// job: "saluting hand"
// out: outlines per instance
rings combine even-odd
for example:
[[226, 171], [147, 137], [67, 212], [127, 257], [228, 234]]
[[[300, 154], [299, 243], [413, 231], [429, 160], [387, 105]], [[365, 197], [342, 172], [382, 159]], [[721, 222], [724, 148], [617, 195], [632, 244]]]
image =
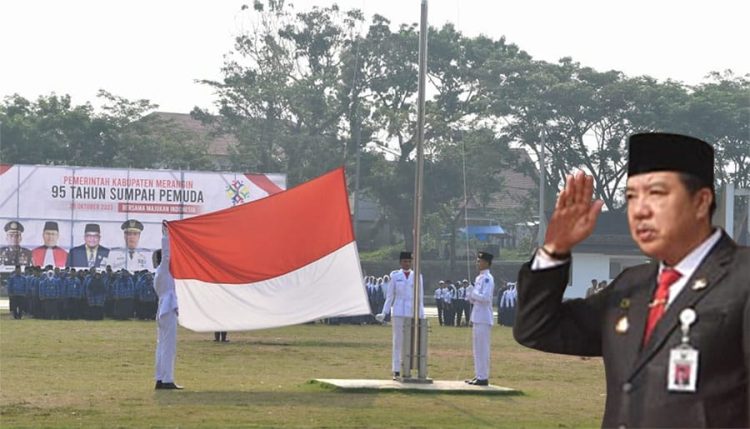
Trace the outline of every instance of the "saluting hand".
[[573, 175], [567, 175], [565, 187], [558, 197], [555, 208], [546, 231], [544, 248], [547, 252], [561, 254], [568, 253], [576, 244], [586, 239], [592, 233], [604, 202], [600, 200], [592, 201], [593, 191], [593, 177], [580, 172]]

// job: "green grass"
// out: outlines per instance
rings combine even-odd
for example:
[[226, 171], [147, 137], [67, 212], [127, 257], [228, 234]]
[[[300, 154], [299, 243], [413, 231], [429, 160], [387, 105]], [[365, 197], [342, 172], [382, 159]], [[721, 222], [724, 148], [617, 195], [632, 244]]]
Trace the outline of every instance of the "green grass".
[[[184, 391], [153, 391], [155, 322], [121, 321], [76, 321], [10, 320], [7, 311], [0, 314], [0, 427], [102, 427], [171, 428], [176, 427], [311, 428], [447, 428], [598, 427], [604, 404], [604, 378], [601, 360], [545, 354], [523, 348], [514, 342], [509, 328], [495, 326], [492, 339], [492, 383], [523, 390], [522, 396], [487, 396], [460, 394], [385, 392], [342, 393], [311, 382], [314, 378], [387, 378], [390, 370], [390, 327], [305, 325], [277, 329], [229, 334], [230, 344], [214, 343], [212, 334], [196, 333], [179, 328], [176, 380], [187, 387]], [[471, 341], [469, 328], [443, 328], [435, 326], [429, 336], [429, 376], [434, 379], [455, 380], [472, 377]]]

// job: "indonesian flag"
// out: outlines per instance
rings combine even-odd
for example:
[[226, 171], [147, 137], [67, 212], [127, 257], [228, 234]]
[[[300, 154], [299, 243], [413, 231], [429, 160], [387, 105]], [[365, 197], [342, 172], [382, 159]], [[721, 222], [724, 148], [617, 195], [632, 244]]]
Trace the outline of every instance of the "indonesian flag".
[[179, 306], [179, 321], [182, 326], [197, 332], [248, 330], [285, 326], [328, 317], [371, 314], [352, 228], [343, 167], [294, 188], [246, 204], [168, 224], [171, 251], [170, 270], [174, 278]]

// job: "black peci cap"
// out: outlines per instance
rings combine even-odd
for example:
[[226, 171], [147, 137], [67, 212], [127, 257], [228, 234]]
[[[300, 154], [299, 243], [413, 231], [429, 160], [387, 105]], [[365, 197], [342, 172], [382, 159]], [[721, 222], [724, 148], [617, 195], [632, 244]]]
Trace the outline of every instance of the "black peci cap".
[[628, 176], [634, 176], [639, 174], [662, 171], [669, 171], [690, 174], [700, 179], [706, 187], [714, 188], [714, 150], [709, 144], [699, 139], [684, 135], [665, 133], [644, 133], [632, 135], [629, 140]]
[[85, 229], [85, 234], [91, 233], [95, 233], [99, 234], [100, 232], [100, 226], [97, 224], [86, 224]]

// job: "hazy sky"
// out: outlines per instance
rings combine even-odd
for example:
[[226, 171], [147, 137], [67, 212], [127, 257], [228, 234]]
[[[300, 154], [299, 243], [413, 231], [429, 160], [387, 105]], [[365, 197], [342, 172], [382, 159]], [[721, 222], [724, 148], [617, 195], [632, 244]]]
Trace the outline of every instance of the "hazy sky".
[[[197, 79], [219, 79], [223, 55], [231, 50], [233, 37], [245, 26], [239, 12], [241, 5], [253, 0], [132, 0], [128, 1], [94, 0], [0, 0], [0, 98], [15, 93], [31, 99], [53, 92], [72, 95], [75, 105], [94, 100], [99, 88], [132, 100], [145, 98], [160, 105], [162, 111], [189, 112], [193, 106], [211, 107], [213, 99], [210, 89], [193, 81]], [[495, 0], [430, 0], [429, 5], [430, 25], [438, 26], [450, 20], [466, 35], [485, 34], [494, 38], [504, 35], [535, 58], [554, 62], [565, 55], [600, 71], [617, 69], [631, 76], [646, 74], [662, 79], [670, 78], [692, 84], [698, 83], [709, 71], [731, 69], [738, 74], [750, 73], [750, 1], [636, 0], [625, 1]], [[336, 2], [344, 9], [359, 8], [369, 17], [375, 13], [386, 16], [395, 24], [419, 21], [420, 0], [344, 0]], [[324, 0], [299, 0], [294, 3], [297, 10], [307, 10], [314, 5], [328, 5], [335, 2]]]

